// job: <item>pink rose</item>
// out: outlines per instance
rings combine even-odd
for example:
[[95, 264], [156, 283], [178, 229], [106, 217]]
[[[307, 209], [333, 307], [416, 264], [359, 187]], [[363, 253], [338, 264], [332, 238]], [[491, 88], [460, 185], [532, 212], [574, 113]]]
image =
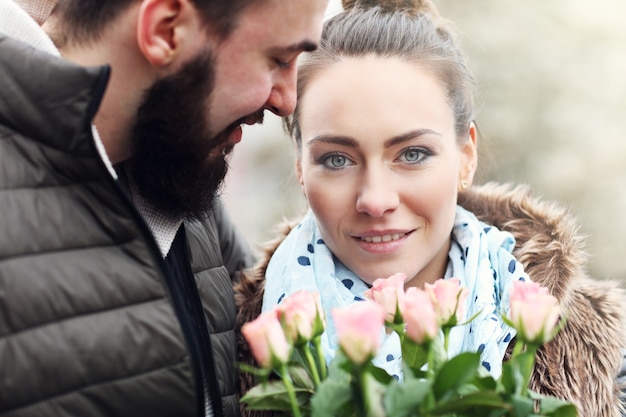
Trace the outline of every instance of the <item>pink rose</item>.
[[457, 278], [439, 279], [433, 284], [425, 283], [425, 290], [431, 298], [437, 315], [440, 326], [453, 326], [463, 319], [465, 311], [465, 303], [468, 293], [468, 289], [460, 286], [460, 280]]
[[377, 303], [385, 310], [386, 314], [385, 321], [389, 323], [402, 323], [401, 312], [403, 308], [404, 298], [405, 294], [404, 289], [406, 274], [402, 273], [397, 273], [387, 278], [380, 278], [375, 280], [372, 287], [364, 293], [365, 297]]
[[405, 300], [405, 308], [403, 314], [406, 325], [406, 334], [410, 339], [419, 344], [433, 340], [437, 336], [439, 329], [436, 312], [430, 297], [425, 291], [414, 287], [407, 289]]
[[337, 331], [339, 345], [346, 356], [355, 364], [363, 364], [374, 356], [379, 347], [384, 324], [385, 312], [381, 306], [371, 301], [366, 300], [346, 307], [336, 308], [331, 312], [334, 320]]
[[518, 334], [518, 338], [525, 343], [529, 343], [540, 344], [549, 341], [552, 337], [560, 315], [560, 309], [557, 298], [548, 293], [547, 289], [534, 282], [514, 281], [510, 301], [510, 319]]
[[260, 315], [254, 320], [243, 325], [241, 331], [243, 335], [250, 347], [253, 355], [261, 367], [266, 368], [271, 368], [276, 362], [283, 363], [287, 362], [291, 351], [291, 347], [286, 338], [282, 327], [277, 315], [277, 311], [274, 309]]
[[302, 290], [291, 294], [282, 301], [276, 308], [278, 312], [278, 316], [283, 326], [287, 339], [293, 343], [300, 344], [310, 341], [315, 336], [324, 332], [324, 316], [320, 301], [319, 293]]

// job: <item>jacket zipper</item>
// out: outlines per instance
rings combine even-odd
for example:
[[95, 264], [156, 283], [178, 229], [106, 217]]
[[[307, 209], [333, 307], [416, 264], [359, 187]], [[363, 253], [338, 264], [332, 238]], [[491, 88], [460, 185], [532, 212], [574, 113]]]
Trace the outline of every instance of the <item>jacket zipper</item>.
[[[129, 210], [140, 230], [145, 243], [161, 278], [167, 288], [172, 305], [184, 337], [191, 361], [193, 374], [199, 375], [203, 385], [196, 385], [197, 412], [199, 417], [206, 417], [208, 410], [210, 395], [213, 417], [222, 417], [223, 413], [219, 393], [217, 389], [217, 379], [214, 372], [213, 390], [208, 382], [208, 370], [203, 369], [201, 355], [205, 354], [209, 358], [208, 367], [214, 371], [214, 360], [203, 309], [197, 288], [192, 292], [188, 282], [180, 283], [189, 294], [185, 295], [178, 285], [173, 282], [173, 277], [167, 267], [151, 231], [149, 227], [120, 184], [119, 180], [112, 177], [102, 158], [97, 158], [106, 173], [107, 178], [117, 190], [120, 197]], [[87, 129], [91, 134], [91, 123], [104, 95], [109, 79], [111, 70], [108, 65], [102, 67], [96, 84], [93, 91], [93, 99], [86, 110], [87, 118]], [[189, 261], [188, 249], [185, 236], [184, 240], [184, 263], [186, 270], [180, 274], [187, 277], [190, 275], [194, 286], [195, 282]], [[199, 319], [197, 334], [194, 330], [191, 321], [186, 315], [184, 307], [186, 302], [191, 303], [190, 308]], [[90, 135], [94, 153], [99, 156], [94, 137]], [[180, 226], [184, 232], [184, 223]], [[194, 335], [199, 335], [199, 340]], [[201, 346], [196, 346], [197, 341]]]
[[[185, 227], [183, 222], [181, 226], [183, 253], [183, 263], [184, 271], [180, 271], [183, 278], [183, 284], [192, 314], [196, 318], [195, 322], [197, 326], [196, 333], [199, 337], [199, 341], [201, 349], [198, 354], [203, 356], [206, 360], [206, 369], [203, 369], [202, 377], [204, 392], [207, 397], [204, 405], [208, 413], [208, 407], [211, 407], [214, 417], [222, 417], [222, 407], [212, 347], [210, 337], [202, 303], [191, 266], [190, 259], [191, 259], [187, 242]], [[210, 397], [210, 404], [207, 403]]]

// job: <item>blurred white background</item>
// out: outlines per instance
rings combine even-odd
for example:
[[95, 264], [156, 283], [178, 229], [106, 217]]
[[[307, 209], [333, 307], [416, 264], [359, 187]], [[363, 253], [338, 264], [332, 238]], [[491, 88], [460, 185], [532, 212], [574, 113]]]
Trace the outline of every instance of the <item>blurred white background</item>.
[[[588, 236], [587, 248], [591, 255], [590, 272], [598, 277], [626, 279], [626, 145], [626, 5], [622, 0], [530, 0], [523, 2], [511, 0], [434, 0], [441, 14], [453, 22], [477, 80], [478, 92], [481, 162], [478, 184], [490, 180], [519, 182], [529, 184], [537, 195], [564, 202], [578, 218], [582, 232]], [[285, 217], [292, 217], [303, 210], [305, 206], [293, 174], [293, 155], [291, 141], [282, 130], [280, 119], [268, 114], [264, 126], [245, 127], [243, 142], [236, 146], [223, 196], [234, 220], [254, 247], [272, 237], [274, 225]], [[331, 16], [340, 10], [339, 0], [331, 0], [327, 15]]]

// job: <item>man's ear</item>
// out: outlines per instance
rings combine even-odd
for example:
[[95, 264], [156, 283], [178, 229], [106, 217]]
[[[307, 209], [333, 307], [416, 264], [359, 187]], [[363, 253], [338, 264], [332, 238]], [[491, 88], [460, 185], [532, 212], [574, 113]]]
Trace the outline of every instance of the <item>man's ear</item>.
[[185, 32], [184, 25], [190, 23], [190, 18], [194, 16], [195, 10], [188, 0], [143, 0], [137, 18], [137, 39], [139, 48], [149, 63], [157, 67], [166, 66], [172, 63], [182, 46], [181, 37]]

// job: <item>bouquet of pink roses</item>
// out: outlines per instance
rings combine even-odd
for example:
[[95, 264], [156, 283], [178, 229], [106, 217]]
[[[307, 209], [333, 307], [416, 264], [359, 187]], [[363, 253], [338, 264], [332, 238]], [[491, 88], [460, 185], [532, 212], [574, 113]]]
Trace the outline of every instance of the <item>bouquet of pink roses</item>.
[[[330, 416], [400, 417], [421, 416], [576, 416], [576, 408], [570, 403], [533, 392], [528, 387], [538, 347], [552, 338], [560, 329], [558, 302], [543, 287], [531, 282], [514, 282], [511, 297], [510, 316], [503, 319], [517, 330], [517, 341], [511, 359], [504, 363], [501, 376], [495, 379], [480, 364], [480, 353], [467, 351], [449, 359], [446, 354], [450, 330], [463, 318], [467, 289], [460, 287], [458, 279], [440, 280], [422, 290], [415, 288], [404, 291], [404, 275], [397, 274], [389, 278], [377, 280], [366, 295], [368, 300], [332, 312], [338, 335], [339, 352], [328, 366], [322, 353], [320, 338], [326, 325], [318, 294], [302, 291], [292, 294], [273, 310], [262, 314], [255, 320], [244, 325], [242, 331], [260, 368], [243, 366], [262, 380], [241, 399], [249, 409], [274, 410], [285, 415], [325, 417]], [[404, 373], [401, 383], [371, 363], [381, 342], [381, 330], [383, 326], [398, 333], [401, 341]]]

